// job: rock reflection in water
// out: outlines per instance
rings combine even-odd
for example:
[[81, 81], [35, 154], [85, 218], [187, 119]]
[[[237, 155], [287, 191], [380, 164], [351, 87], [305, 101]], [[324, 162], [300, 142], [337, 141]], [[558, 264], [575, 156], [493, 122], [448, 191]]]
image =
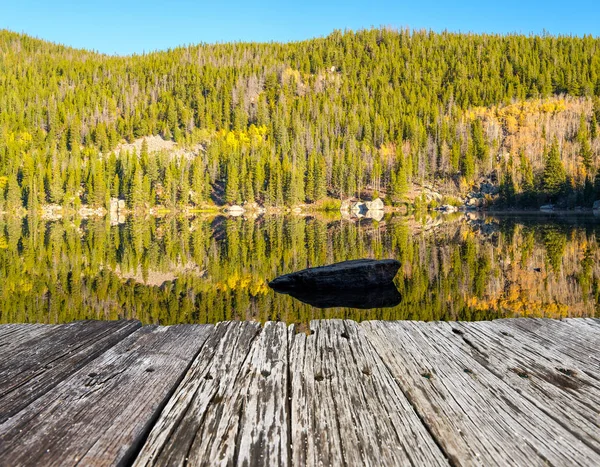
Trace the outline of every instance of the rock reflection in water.
[[366, 309], [395, 307], [401, 302], [401, 296], [396, 287], [392, 284], [386, 286], [369, 289], [362, 289], [319, 291], [314, 291], [305, 289], [286, 291], [280, 291], [276, 290], [278, 293], [287, 294], [297, 299], [302, 302], [317, 308], [349, 308]]
[[[516, 215], [510, 212], [491, 215], [472, 213], [417, 218], [387, 215], [384, 222], [342, 219], [337, 215], [239, 217], [176, 217], [150, 218], [129, 216], [124, 224], [112, 225], [105, 219], [47, 221], [39, 217], [0, 216], [0, 323], [62, 323], [86, 319], [136, 319], [153, 324], [212, 323], [231, 319], [280, 320], [289, 323], [306, 323], [314, 319], [342, 318], [359, 320], [478, 320], [517, 316], [560, 318], [600, 316], [600, 220], [590, 214], [534, 213]], [[354, 291], [357, 287], [345, 283], [346, 291], [340, 295], [305, 293], [296, 298], [271, 291], [265, 280], [315, 265], [367, 258], [396, 258], [403, 264], [394, 281], [399, 293], [368, 288], [369, 293]]]

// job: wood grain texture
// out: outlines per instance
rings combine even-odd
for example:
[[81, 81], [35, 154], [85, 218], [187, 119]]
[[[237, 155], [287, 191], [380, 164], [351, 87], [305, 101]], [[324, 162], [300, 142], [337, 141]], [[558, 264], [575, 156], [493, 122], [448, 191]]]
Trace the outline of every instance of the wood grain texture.
[[577, 320], [523, 319], [503, 319], [494, 321], [495, 325], [503, 327], [504, 331], [510, 334], [517, 335], [524, 341], [536, 342], [549, 350], [557, 351], [577, 361], [579, 366], [591, 377], [600, 380], [600, 335], [593, 323], [598, 321], [589, 320], [583, 329]]
[[294, 465], [447, 465], [445, 457], [438, 448], [389, 372], [366, 339], [363, 332], [354, 321], [328, 320], [311, 322], [311, 335], [298, 334], [294, 336], [290, 353], [291, 357], [292, 439], [292, 457]]
[[64, 325], [51, 326], [40, 328], [36, 326], [31, 330], [35, 337], [21, 333], [20, 345], [14, 345], [5, 349], [0, 363], [0, 424], [40, 397], [89, 362], [122, 340], [142, 325], [136, 321], [82, 321]]
[[148, 433], [160, 411], [212, 330], [212, 326], [187, 325], [183, 326], [161, 327], [149, 326], [139, 329], [8, 420], [0, 425], [0, 459], [7, 465], [98, 465], [109, 465], [130, 462]]
[[11, 465], [279, 465], [600, 465], [600, 321], [596, 319], [514, 319], [471, 323], [312, 321], [309, 335], [280, 323], [227, 322], [204, 326], [141, 327], [138, 322], [83, 322], [66, 325], [0, 325], [0, 465]]
[[24, 343], [35, 340], [36, 339], [46, 332], [57, 326], [41, 324], [7, 324], [3, 325], [0, 325], [0, 352], [5, 352]]
[[503, 327], [494, 322], [455, 323], [448, 326], [470, 346], [487, 356], [487, 360], [482, 358], [480, 362], [486, 369], [505, 382], [519, 395], [530, 403], [554, 422], [570, 432], [596, 452], [600, 453], [600, 383], [584, 373], [576, 361], [571, 358], [528, 339], [523, 340], [518, 336], [505, 332]]
[[261, 324], [249, 322], [229, 322], [218, 324], [173, 396], [161, 414], [140, 453], [134, 465], [160, 465], [171, 466], [180, 465], [235, 464], [237, 459], [236, 446], [237, 435], [243, 408], [243, 400], [237, 395], [246, 388], [236, 388], [244, 374], [251, 347], [261, 331]]
[[220, 442], [232, 443], [235, 447], [234, 456], [230, 459], [239, 465], [276, 465], [285, 466], [289, 464], [290, 442], [289, 424], [290, 420], [288, 393], [288, 343], [287, 328], [285, 323], [267, 322], [258, 338], [252, 346], [247, 362], [236, 387], [237, 393], [237, 401], [241, 402], [241, 413], [235, 438], [231, 437]]
[[598, 452], [580, 439], [581, 432], [574, 433], [521, 395], [512, 378], [502, 374], [503, 367], [491, 368], [494, 363], [487, 351], [452, 331], [452, 327], [445, 323], [387, 322], [366, 322], [361, 325], [365, 330], [367, 337], [384, 361], [441, 447], [455, 465], [599, 465], [600, 456]]

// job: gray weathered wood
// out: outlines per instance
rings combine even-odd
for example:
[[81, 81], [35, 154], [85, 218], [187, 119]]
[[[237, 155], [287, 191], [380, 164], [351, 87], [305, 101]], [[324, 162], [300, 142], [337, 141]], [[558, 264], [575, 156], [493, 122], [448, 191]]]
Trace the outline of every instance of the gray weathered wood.
[[600, 335], [600, 319], [596, 318], [568, 318], [561, 320], [561, 322], [576, 326], [585, 326], [586, 330], [597, 335]]
[[102, 353], [142, 326], [138, 321], [115, 321], [111, 322], [89, 321], [49, 327], [33, 339], [20, 339], [21, 345], [6, 348], [0, 361], [0, 423], [15, 414]]
[[4, 325], [0, 325], [0, 352], [6, 352], [11, 349], [29, 341], [33, 341], [56, 326], [41, 324], [6, 324]]
[[545, 348], [554, 350], [572, 358], [591, 376], [600, 381], [600, 337], [592, 326], [583, 330], [571, 321], [563, 321], [544, 319], [502, 319], [493, 322], [505, 327], [504, 331], [510, 334], [518, 335], [525, 341], [537, 342]]
[[236, 435], [220, 442], [234, 444], [236, 454], [233, 458], [238, 465], [276, 465], [285, 466], [289, 464], [290, 442], [289, 424], [290, 420], [288, 393], [288, 343], [287, 328], [284, 323], [267, 322], [258, 338], [254, 342], [245, 366], [236, 385], [237, 399], [242, 401], [241, 415]]
[[496, 376], [502, 369], [492, 372], [487, 368], [491, 363], [485, 350], [465, 341], [461, 335], [454, 334], [447, 323], [385, 322], [367, 322], [362, 324], [368, 339], [374, 346], [446, 454], [455, 464], [494, 465], [597, 465], [600, 461], [600, 454], [581, 441], [578, 436], [546, 414], [519, 393], [509, 380]]
[[0, 447], [0, 465], [106, 465], [110, 464], [167, 465], [430, 465], [450, 463], [454, 465], [600, 465], [600, 321], [596, 319], [521, 319], [471, 323], [363, 322], [328, 320], [312, 322], [310, 336], [279, 323], [226, 322], [213, 326], [140, 327], [138, 322], [83, 322], [66, 325], [0, 325]]
[[576, 361], [564, 355], [542, 346], [531, 340], [522, 340], [518, 337], [503, 332], [503, 327], [493, 322], [454, 323], [451, 328], [470, 345], [478, 349], [487, 357], [478, 360], [488, 370], [511, 386], [520, 395], [558, 424], [574, 434], [591, 448], [600, 453], [600, 385], [582, 371]]
[[251, 347], [261, 330], [260, 324], [248, 322], [230, 322], [218, 324], [213, 335], [209, 338], [202, 351], [195, 360], [155, 425], [137, 459], [134, 465], [161, 465], [170, 466], [187, 464], [235, 464], [238, 455], [236, 451], [236, 439], [242, 416], [243, 403], [235, 389], [245, 370], [245, 366]]
[[296, 334], [291, 348], [292, 432], [293, 464], [299, 465], [447, 465], [446, 459], [434, 442], [400, 389], [366, 340], [362, 331], [355, 322], [336, 320], [311, 322], [312, 335]]
[[[344, 464], [340, 432], [333, 399], [330, 388], [331, 382], [329, 376], [332, 372], [327, 369], [327, 360], [321, 360], [321, 354], [326, 349], [317, 347], [317, 337], [299, 333], [294, 336], [290, 336], [290, 360], [291, 396], [292, 402], [291, 413], [292, 459], [294, 465], [319, 465], [328, 466]], [[315, 326], [311, 322], [311, 329]]]
[[131, 461], [159, 413], [213, 328], [210, 324], [205, 326], [190, 325], [167, 327], [146, 326], [129, 336], [22, 410], [0, 426], [0, 459], [7, 465], [73, 465], [79, 462], [83, 465], [109, 465]]

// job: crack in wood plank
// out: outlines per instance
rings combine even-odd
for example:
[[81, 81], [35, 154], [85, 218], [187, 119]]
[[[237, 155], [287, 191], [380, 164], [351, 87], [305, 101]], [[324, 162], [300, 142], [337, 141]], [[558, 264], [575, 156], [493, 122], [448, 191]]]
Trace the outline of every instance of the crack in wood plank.
[[[494, 364], [494, 360], [479, 361], [472, 356], [478, 352], [445, 323], [385, 322], [365, 322], [360, 325], [365, 329], [368, 338], [395, 376], [398, 382], [410, 396], [431, 431], [455, 463], [485, 465], [525, 464], [529, 465], [560, 464], [593, 464], [600, 460], [597, 453], [581, 442], [580, 438], [548, 416], [529, 400], [513, 389], [514, 380], [509, 381], [498, 373], [490, 372], [489, 366]], [[487, 355], [492, 352], [477, 340], [474, 346]], [[557, 437], [563, 438], [559, 445], [551, 441]], [[423, 378], [424, 370], [431, 374], [430, 378]]]
[[[599, 319], [555, 320], [523, 320], [471, 323], [356, 322], [337, 320], [312, 321], [309, 336], [281, 323], [226, 322], [213, 326], [144, 327], [126, 337], [113, 335], [101, 322], [52, 326], [0, 325], [0, 348], [9, 357], [0, 361], [0, 388], [14, 395], [45, 380], [46, 388], [0, 424], [0, 464], [121, 465], [383, 465], [596, 465], [600, 464], [600, 361], [597, 353], [600, 336]], [[85, 352], [100, 340], [115, 339], [119, 342], [91, 357]], [[30, 355], [19, 376], [19, 355]], [[51, 354], [51, 344], [68, 348]], [[45, 350], [28, 348], [37, 340]]]
[[[78, 322], [67, 325], [50, 326], [33, 341], [27, 340], [7, 351], [0, 364], [0, 423], [5, 421], [50, 390], [92, 360], [124, 339], [142, 325], [135, 321], [126, 321], [110, 322], [92, 321], [90, 322]], [[57, 351], [62, 345], [67, 348]]]
[[[0, 426], [0, 458], [9, 465], [29, 465], [39, 463], [47, 465], [73, 465], [79, 461], [83, 464], [106, 465], [116, 464], [125, 459], [148, 428], [149, 422], [162, 405], [196, 353], [212, 330], [212, 326], [191, 326], [160, 327], [150, 326], [143, 327], [126, 338], [49, 391]], [[96, 374], [101, 384], [89, 385], [91, 373]], [[134, 343], [136, 349], [127, 351]], [[145, 371], [150, 367], [155, 369], [151, 372]]]

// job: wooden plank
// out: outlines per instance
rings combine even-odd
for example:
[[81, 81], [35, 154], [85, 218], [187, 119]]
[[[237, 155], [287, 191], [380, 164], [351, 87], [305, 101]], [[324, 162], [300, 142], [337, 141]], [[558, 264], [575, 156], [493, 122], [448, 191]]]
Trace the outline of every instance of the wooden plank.
[[[320, 465], [329, 466], [344, 465], [344, 460], [342, 454], [342, 445], [335, 407], [331, 389], [331, 380], [328, 376], [332, 374], [327, 368], [327, 360], [323, 361], [320, 357], [324, 349], [317, 348], [317, 337], [310, 336], [300, 333], [290, 337], [290, 378], [292, 406], [291, 411], [292, 460], [293, 465], [305, 465], [309, 466]], [[311, 333], [318, 327], [318, 323], [311, 323]]]
[[596, 318], [564, 318], [561, 322], [573, 325], [585, 325], [589, 327], [591, 332], [598, 334], [600, 334], [600, 319]]
[[560, 320], [560, 323], [566, 324], [571, 327], [581, 330], [592, 342], [600, 338], [600, 321], [595, 319], [575, 318], [568, 319]]
[[292, 457], [294, 465], [447, 465], [447, 461], [390, 374], [365, 338], [362, 330], [354, 321], [329, 320], [311, 322], [311, 335], [298, 334], [294, 337], [290, 351], [291, 361], [290, 367], [292, 396]]
[[[289, 464], [290, 444], [290, 435], [289, 428], [290, 418], [288, 390], [288, 374], [289, 366], [287, 326], [283, 323], [267, 322], [258, 339], [254, 340], [246, 366], [242, 371], [240, 381], [236, 384], [237, 398], [235, 405], [241, 404], [241, 415], [238, 428], [230, 430], [229, 433], [236, 432], [236, 437], [221, 438], [220, 442], [234, 445], [236, 451], [231, 459], [233, 463], [240, 465], [276, 465], [285, 466]], [[201, 456], [190, 460], [202, 461]]]
[[[136, 321], [83, 321], [65, 325], [51, 326], [32, 340], [20, 339], [21, 345], [7, 347], [0, 364], [0, 423], [5, 421], [82, 367], [129, 335], [142, 325]], [[34, 326], [34, 333], [39, 329]]]
[[101, 466], [130, 462], [150, 430], [151, 426], [213, 328], [210, 324], [165, 327], [146, 326], [133, 333], [0, 426], [0, 458], [5, 465], [72, 465], [76, 464]]
[[582, 372], [577, 362], [566, 356], [531, 341], [503, 333], [503, 327], [496, 322], [477, 322], [473, 323], [454, 323], [447, 325], [469, 345], [477, 349], [471, 352], [483, 352], [486, 358], [479, 358], [479, 362], [491, 372], [511, 386], [518, 394], [535, 406], [547, 416], [570, 432], [596, 452], [600, 454], [600, 383]]
[[38, 338], [43, 334], [49, 331], [56, 326], [41, 324], [8, 324], [0, 326], [0, 352], [4, 353], [13, 348]]
[[468, 344], [460, 335], [454, 334], [447, 323], [383, 322], [366, 322], [362, 324], [368, 338], [384, 361], [447, 456], [456, 464], [493, 465], [597, 465], [600, 461], [598, 452], [586, 445], [574, 434], [523, 397], [507, 379], [496, 376], [501, 370], [490, 372], [489, 355], [472, 343]]
[[600, 364], [599, 341], [600, 337], [592, 327], [583, 332], [572, 326], [579, 326], [572, 322], [564, 322], [555, 320], [537, 319], [500, 319], [493, 322], [505, 327], [504, 331], [509, 334], [518, 335], [522, 339], [533, 341], [538, 343], [544, 347], [561, 353], [577, 361], [580, 367], [585, 369], [586, 373], [596, 379], [600, 378]]
[[[135, 465], [163, 465], [168, 466], [190, 464], [235, 464], [238, 458], [235, 447], [241, 444], [237, 437], [244, 405], [239, 395], [245, 388], [235, 389], [248, 370], [246, 363], [253, 343], [261, 331], [261, 324], [249, 322], [228, 322], [218, 324], [213, 335], [209, 339], [160, 416], [135, 462]], [[273, 365], [274, 361], [265, 363]], [[271, 361], [276, 356], [271, 355]]]

